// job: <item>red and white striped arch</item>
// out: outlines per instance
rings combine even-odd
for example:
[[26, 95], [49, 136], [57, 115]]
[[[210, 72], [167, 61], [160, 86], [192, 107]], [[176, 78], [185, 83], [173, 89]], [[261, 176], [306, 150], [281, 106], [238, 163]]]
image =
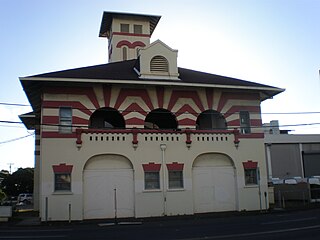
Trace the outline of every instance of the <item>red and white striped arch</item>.
[[[250, 111], [251, 123], [251, 127], [260, 127], [262, 123], [260, 112], [260, 104], [259, 95], [254, 93], [246, 93], [226, 91], [215, 89], [199, 89], [195, 90], [177, 89], [162, 87], [134, 88], [106, 85], [97, 85], [93, 87], [78, 87], [48, 88], [44, 90], [43, 101], [42, 124], [47, 125], [44, 132], [57, 132], [58, 127], [50, 127], [50, 125], [55, 125], [59, 124], [59, 107], [65, 106], [69, 106], [73, 108], [73, 116], [72, 120], [74, 125], [81, 125], [88, 126], [91, 114], [97, 109], [105, 107], [110, 107], [118, 110], [123, 116], [125, 120], [127, 129], [135, 127], [140, 128], [144, 128], [144, 121], [148, 113], [155, 109], [162, 108], [171, 111], [176, 117], [179, 128], [195, 128], [197, 118], [201, 112], [212, 109], [222, 113], [226, 119], [228, 127], [239, 128], [239, 110]], [[261, 129], [253, 128], [253, 133], [261, 132]]]

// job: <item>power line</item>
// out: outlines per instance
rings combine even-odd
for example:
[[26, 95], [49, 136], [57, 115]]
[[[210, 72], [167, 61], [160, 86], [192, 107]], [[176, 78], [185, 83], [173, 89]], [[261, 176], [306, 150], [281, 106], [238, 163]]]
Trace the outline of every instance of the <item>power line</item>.
[[34, 135], [34, 133], [33, 133], [20, 137], [8, 140], [0, 142], [0, 144], [3, 144], [12, 142], [20, 140]]
[[0, 123], [4, 123], [17, 124], [22, 124], [22, 122], [11, 121], [7, 120], [0, 120]]
[[8, 103], [0, 102], [0, 105], [13, 106], [27, 107], [31, 107], [31, 105], [25, 104], [12, 103]]

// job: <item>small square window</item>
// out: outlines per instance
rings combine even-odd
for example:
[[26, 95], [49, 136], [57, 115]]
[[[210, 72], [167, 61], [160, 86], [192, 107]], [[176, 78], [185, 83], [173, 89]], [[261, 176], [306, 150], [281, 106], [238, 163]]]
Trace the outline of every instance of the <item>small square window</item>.
[[134, 25], [134, 33], [137, 34], [142, 34], [142, 25]]
[[55, 173], [55, 181], [54, 190], [57, 191], [71, 191], [71, 173]]
[[255, 169], [245, 169], [245, 184], [248, 185], [254, 185], [258, 184], [258, 175], [256, 167]]
[[145, 189], [147, 190], [156, 189], [160, 189], [160, 176], [158, 171], [154, 172], [145, 172]]
[[179, 189], [184, 187], [183, 184], [183, 171], [171, 171], [170, 169], [169, 174], [169, 189]]
[[70, 107], [61, 107], [59, 110], [59, 132], [62, 133], [72, 133], [72, 108]]
[[129, 24], [120, 24], [120, 31], [125, 33], [129, 33]]

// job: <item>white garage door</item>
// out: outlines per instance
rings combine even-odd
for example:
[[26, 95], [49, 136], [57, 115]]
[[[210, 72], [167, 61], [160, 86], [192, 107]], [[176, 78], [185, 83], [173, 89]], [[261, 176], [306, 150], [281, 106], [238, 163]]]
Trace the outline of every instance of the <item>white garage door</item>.
[[235, 171], [232, 165], [230, 167], [230, 163], [219, 160], [216, 163], [214, 158], [212, 159], [206, 159], [203, 161], [198, 161], [196, 165], [193, 168], [193, 178], [194, 208], [196, 213], [214, 212], [225, 211], [232, 211], [236, 210], [236, 199], [235, 176]]
[[113, 159], [109, 161], [108, 156], [104, 161], [100, 159], [86, 167], [84, 171], [84, 219], [114, 218], [117, 213], [117, 217], [134, 217], [134, 191], [133, 170], [129, 168], [124, 168], [125, 165], [123, 161], [117, 163], [117, 159]]

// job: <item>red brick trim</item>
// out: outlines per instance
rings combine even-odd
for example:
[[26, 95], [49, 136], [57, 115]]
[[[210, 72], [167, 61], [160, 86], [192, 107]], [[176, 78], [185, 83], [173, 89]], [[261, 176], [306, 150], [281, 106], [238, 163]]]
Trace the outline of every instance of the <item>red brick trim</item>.
[[58, 165], [52, 165], [52, 166], [54, 173], [71, 173], [72, 171], [73, 165], [67, 165], [64, 163], [62, 163]]
[[192, 99], [195, 104], [200, 110], [200, 111], [204, 111], [204, 107], [203, 106], [200, 98], [197, 91], [192, 91], [174, 90], [173, 90], [172, 93], [167, 109], [170, 111], [171, 111], [177, 102], [180, 98], [188, 98]]
[[256, 169], [258, 165], [258, 162], [255, 162], [251, 160], [246, 161], [248, 162], [243, 162], [243, 165], [244, 169]]
[[136, 41], [132, 43], [126, 40], [121, 40], [123, 41], [118, 42], [116, 46], [117, 48], [121, 48], [122, 46], [126, 46], [132, 49], [133, 49], [138, 46], [141, 47], [145, 47], [145, 44], [144, 43], [140, 41]]
[[172, 162], [174, 163], [169, 164], [165, 164], [167, 165], [167, 169], [170, 171], [183, 171], [184, 164], [182, 163]]
[[239, 138], [242, 139], [240, 138], [244, 139], [243, 138], [249, 139], [253, 138], [262, 139], [264, 138], [264, 133], [252, 133], [248, 134], [239, 134]]
[[71, 133], [67, 133], [51, 132], [44, 132], [43, 130], [42, 134], [42, 138], [76, 138], [76, 134], [75, 132]]
[[143, 168], [144, 171], [147, 172], [159, 172], [161, 168], [161, 164], [158, 164], [151, 162], [147, 164], [142, 164]]

